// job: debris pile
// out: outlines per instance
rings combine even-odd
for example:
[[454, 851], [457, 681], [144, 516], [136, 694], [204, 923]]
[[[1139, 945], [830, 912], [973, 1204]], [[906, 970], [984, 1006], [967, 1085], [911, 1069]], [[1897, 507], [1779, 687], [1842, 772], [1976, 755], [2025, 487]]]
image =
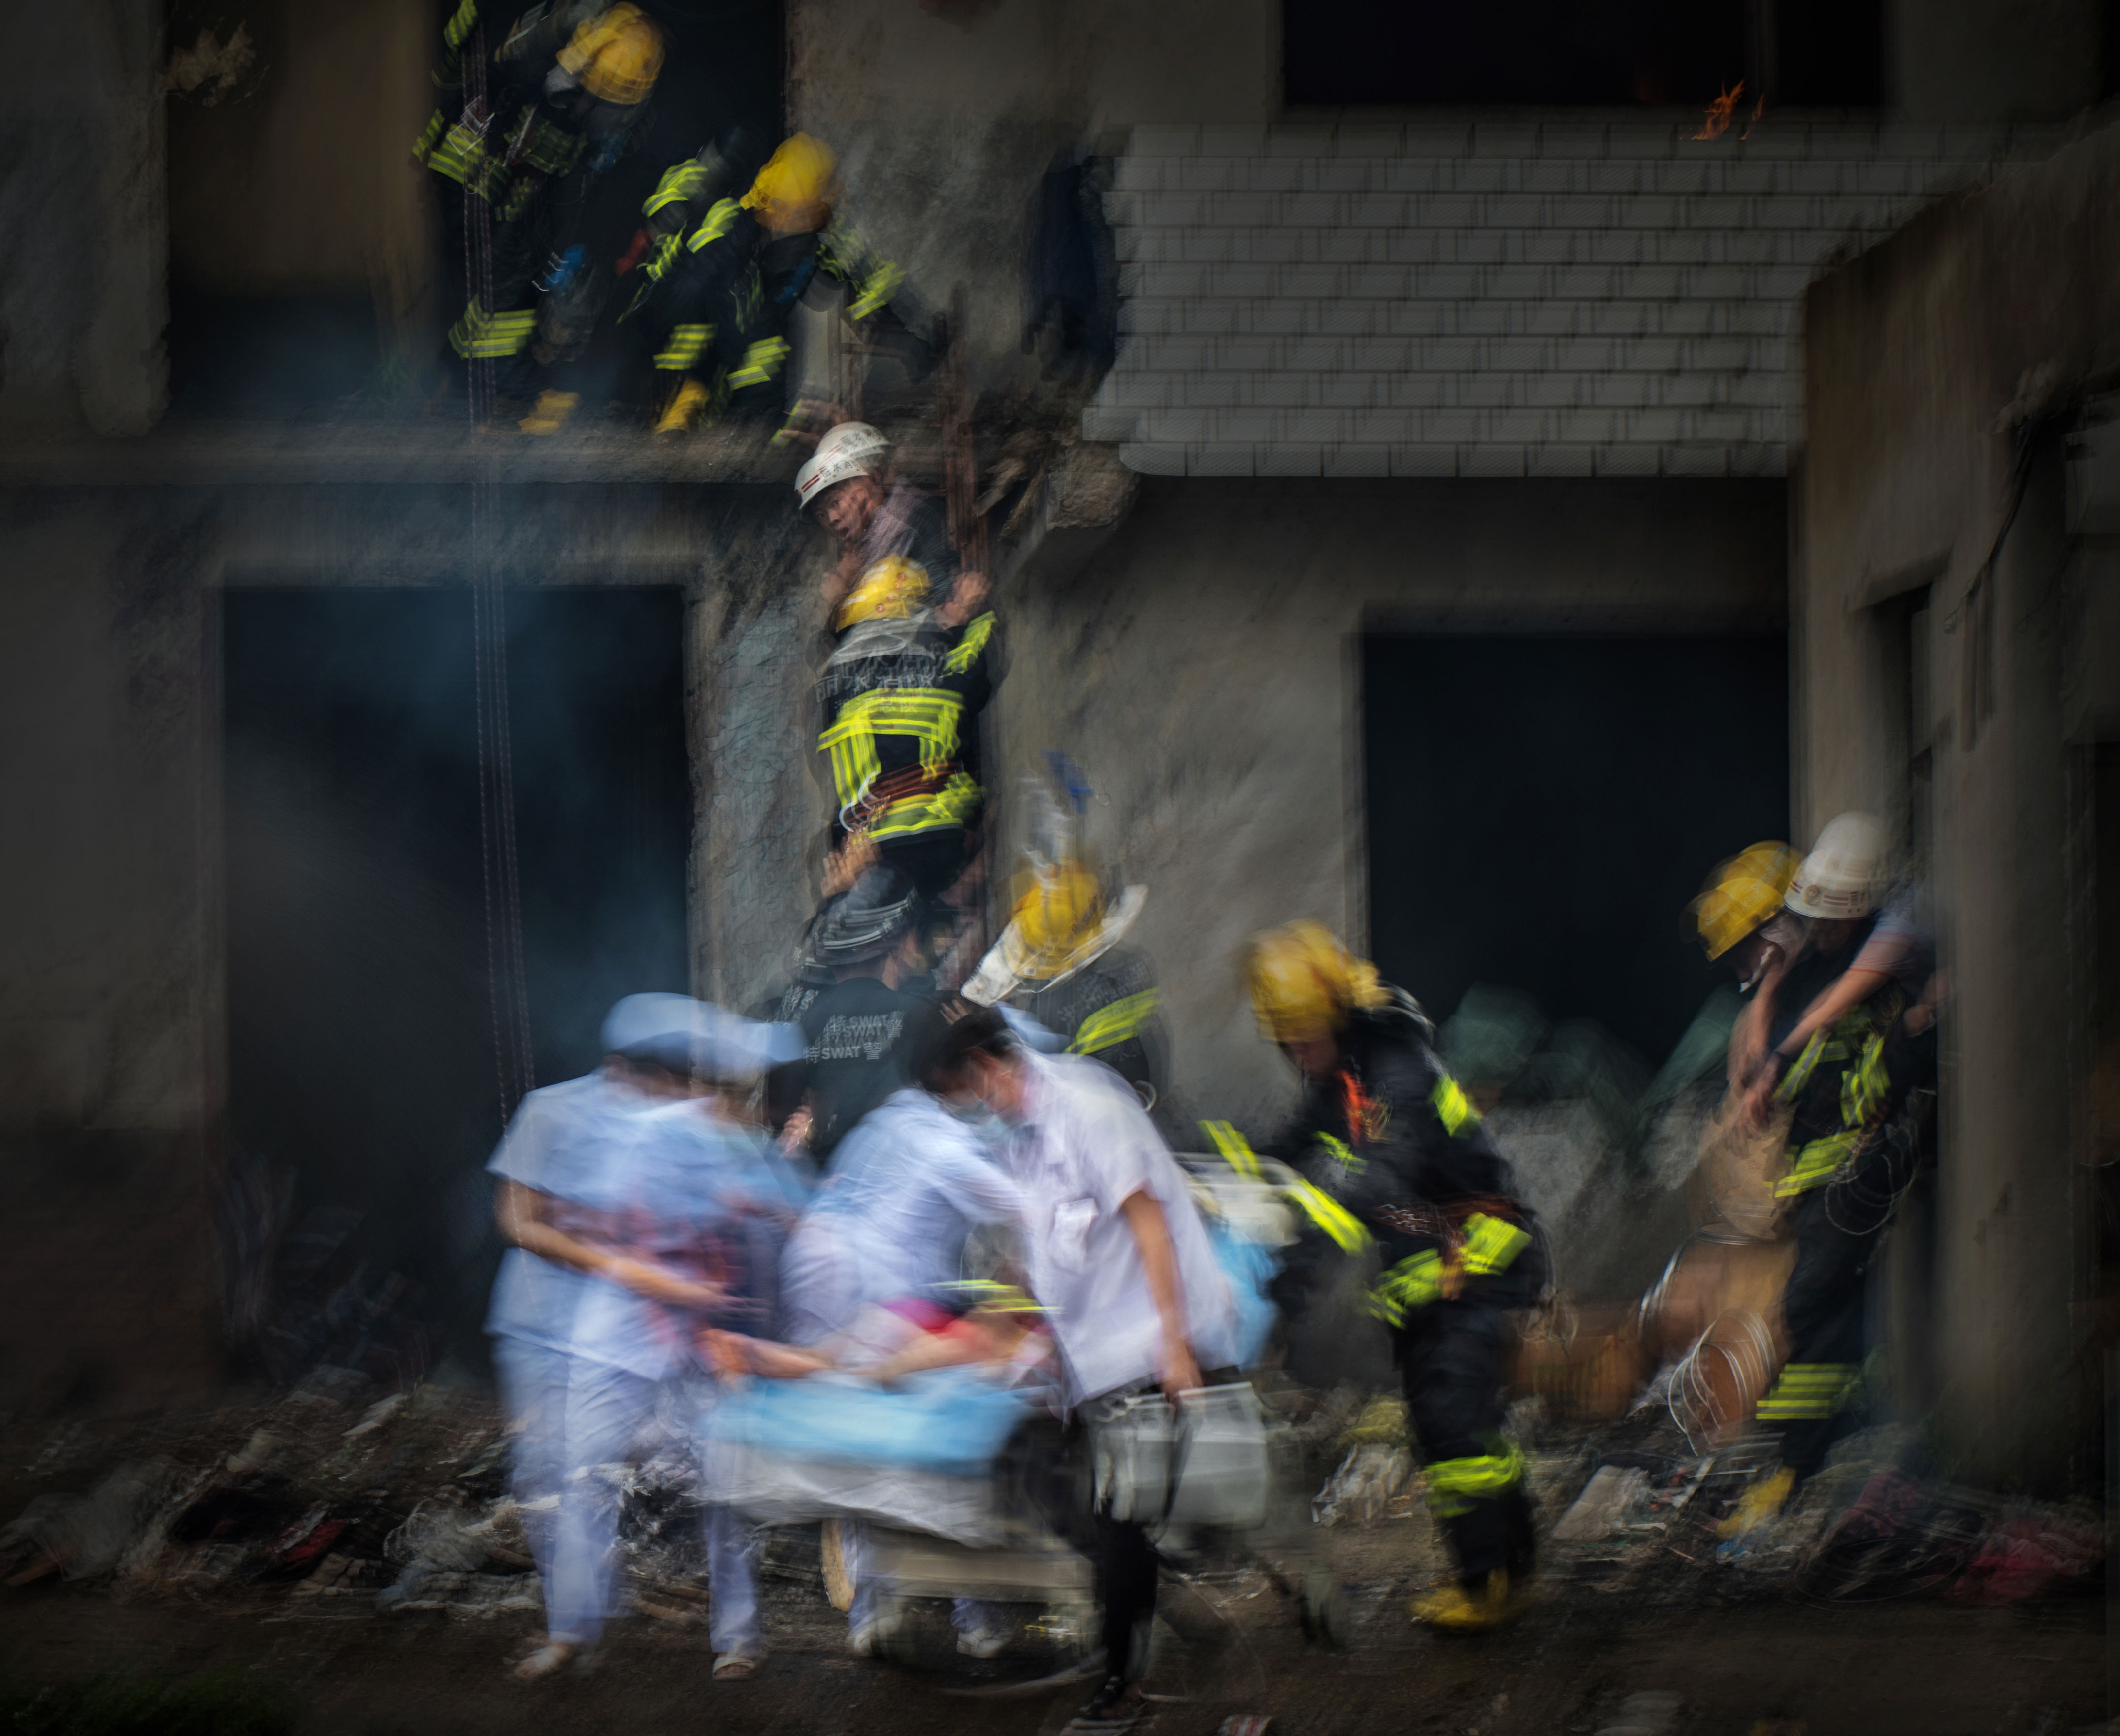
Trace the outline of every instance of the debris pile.
[[1757, 1500], [1774, 1467], [1771, 1440], [1741, 1440], [1702, 1456], [1642, 1446], [1590, 1450], [1583, 1463], [1576, 1496], [1550, 1533], [1551, 1566], [1598, 1591], [1676, 1599], [1701, 1592], [1734, 1599], [1798, 1595], [1823, 1600], [1858, 1601], [1931, 1594], [1993, 1603], [2094, 1585], [2104, 1552], [2101, 1516], [2086, 1504], [2000, 1500], [1989, 1494], [1917, 1478], [1904, 1465], [1919, 1455], [1919, 1438], [1908, 1428], [1878, 1427], [1856, 1432], [1836, 1447], [1825, 1468], [1778, 1506]]
[[[323, 1366], [277, 1399], [184, 1417], [170, 1415], [100, 1441], [75, 1424], [49, 1436], [16, 1460], [30, 1476], [77, 1483], [68, 1492], [39, 1492], [0, 1533], [0, 1580], [21, 1587], [46, 1578], [106, 1582], [119, 1597], [179, 1596], [316, 1618], [439, 1612], [484, 1619], [542, 1607], [532, 1535], [553, 1515], [521, 1510], [506, 1492], [509, 1444], [489, 1400], [468, 1389], [426, 1384], [377, 1399], [370, 1380], [356, 1371]], [[696, 1620], [707, 1598], [691, 1471], [667, 1450], [637, 1464], [605, 1468], [621, 1480], [621, 1534], [637, 1609], [671, 1620]]]

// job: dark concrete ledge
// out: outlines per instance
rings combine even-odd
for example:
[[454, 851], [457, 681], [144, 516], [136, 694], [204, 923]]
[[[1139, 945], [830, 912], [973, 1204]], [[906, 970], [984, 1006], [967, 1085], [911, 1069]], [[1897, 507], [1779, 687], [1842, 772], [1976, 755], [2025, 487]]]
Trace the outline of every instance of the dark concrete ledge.
[[0, 432], [0, 487], [195, 486], [307, 484], [449, 484], [639, 483], [728, 486], [790, 486], [804, 450], [770, 444], [771, 428], [749, 425], [661, 439], [637, 427], [594, 423], [542, 439], [523, 435], [509, 426], [481, 434], [447, 420], [365, 420], [286, 421], [170, 421], [138, 440], [100, 440], [81, 435], [47, 437]]

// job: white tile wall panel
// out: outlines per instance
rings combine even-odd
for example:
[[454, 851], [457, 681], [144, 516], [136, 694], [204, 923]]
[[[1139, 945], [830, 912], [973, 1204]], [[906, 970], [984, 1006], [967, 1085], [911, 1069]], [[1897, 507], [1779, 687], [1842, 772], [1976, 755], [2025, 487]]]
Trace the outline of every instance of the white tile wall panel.
[[1084, 419], [1085, 437], [1119, 442], [1125, 463], [1155, 474], [1604, 475], [1775, 473], [1801, 412], [1800, 296], [1820, 263], [1887, 233], [1935, 194], [2048, 153], [2062, 142], [2056, 128], [1816, 123], [1775, 118], [1710, 142], [1693, 141], [1690, 126], [1576, 116], [1262, 127], [1135, 128], [1105, 201], [1120, 263], [1122, 356]]

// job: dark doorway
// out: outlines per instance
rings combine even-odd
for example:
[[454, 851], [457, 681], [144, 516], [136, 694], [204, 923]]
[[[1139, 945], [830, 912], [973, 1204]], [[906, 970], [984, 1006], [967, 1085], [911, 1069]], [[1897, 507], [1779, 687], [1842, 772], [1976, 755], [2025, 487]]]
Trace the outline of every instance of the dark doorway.
[[[471, 593], [469, 590], [230, 591], [224, 601], [230, 1171], [253, 1222], [236, 1238], [259, 1245], [248, 1282], [256, 1310], [279, 1315], [267, 1362], [419, 1357], [477, 1324], [490, 1257], [483, 1165], [500, 1131], [500, 1093], [487, 966], [488, 911], [483, 893]], [[507, 595], [514, 792], [532, 1048], [540, 1084], [578, 1075], [596, 1064], [601, 1015], [621, 994], [687, 987], [686, 863], [691, 801], [683, 713], [681, 595], [673, 589], [515, 590]]]
[[1476, 981], [1530, 992], [1550, 1020], [1595, 1019], [1654, 1065], [1665, 1058], [1717, 980], [1691, 934], [1684, 909], [1713, 864], [1755, 840], [1784, 837], [1788, 827], [1787, 664], [1783, 637], [1378, 636], [1365, 640], [1363, 696], [1371, 944], [1383, 974], [1409, 989], [1440, 1019]]

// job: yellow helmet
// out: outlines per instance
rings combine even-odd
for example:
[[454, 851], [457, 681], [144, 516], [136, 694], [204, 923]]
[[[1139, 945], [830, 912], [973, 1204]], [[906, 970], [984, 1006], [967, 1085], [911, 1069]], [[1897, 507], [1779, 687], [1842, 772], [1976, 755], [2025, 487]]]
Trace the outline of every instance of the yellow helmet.
[[1309, 1039], [1343, 1029], [1352, 1010], [1379, 1008], [1389, 1001], [1374, 966], [1351, 955], [1327, 929], [1313, 921], [1299, 921], [1254, 937], [1245, 951], [1244, 972], [1262, 1035], [1277, 1043]]
[[1688, 906], [1710, 960], [1716, 960], [1759, 929], [1780, 909], [1799, 863], [1798, 855], [1786, 842], [1759, 842], [1717, 867], [1703, 892]]
[[1050, 875], [1039, 875], [1014, 906], [1011, 919], [1025, 950], [1024, 974], [1033, 980], [1045, 980], [1057, 975], [1098, 924], [1103, 915], [1103, 900], [1097, 876], [1081, 863], [1072, 859], [1060, 863]]
[[836, 161], [831, 148], [811, 135], [798, 133], [780, 143], [738, 203], [757, 212], [761, 224], [777, 233], [791, 233], [822, 226], [835, 190]]
[[647, 100], [656, 83], [665, 57], [664, 40], [660, 28], [634, 4], [621, 2], [578, 26], [569, 44], [558, 57], [559, 64], [594, 96], [616, 105], [632, 107]]
[[862, 621], [874, 618], [905, 619], [917, 613], [926, 605], [928, 592], [928, 575], [923, 567], [904, 556], [894, 555], [875, 562], [864, 570], [834, 616], [834, 630], [840, 632]]

